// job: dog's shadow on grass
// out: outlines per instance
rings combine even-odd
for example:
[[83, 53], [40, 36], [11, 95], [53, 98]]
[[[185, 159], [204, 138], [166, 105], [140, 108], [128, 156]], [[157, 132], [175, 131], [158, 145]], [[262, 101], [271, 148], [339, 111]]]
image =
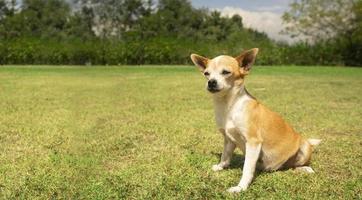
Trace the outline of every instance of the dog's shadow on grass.
[[[223, 170], [231, 170], [238, 169], [242, 171], [243, 171], [243, 167], [245, 159], [245, 156], [241, 154], [233, 153], [231, 161], [229, 167], [228, 167]], [[259, 176], [262, 173], [266, 171], [261, 170], [256, 168], [255, 173], [255, 177]], [[212, 155], [216, 156], [219, 160], [220, 162], [221, 157], [221, 153], [218, 153], [212, 152]]]
[[[225, 168], [225, 170], [232, 169], [242, 169], [244, 164], [244, 159], [245, 159], [244, 155], [235, 153], [233, 153], [231, 161], [229, 167]], [[212, 152], [212, 155], [216, 156], [219, 160], [220, 162], [221, 157], [221, 153], [218, 153]]]
[[[224, 170], [240, 169], [242, 172], [244, 163], [245, 159], [245, 156], [241, 154], [233, 153], [231, 161], [229, 167], [225, 168]], [[262, 173], [269, 173], [273, 171], [264, 171], [266, 170], [256, 168], [255, 171], [255, 176], [257, 176]], [[220, 161], [222, 153], [218, 153], [212, 152], [211, 154], [215, 156], [220, 160], [217, 161]], [[286, 171], [290, 169], [291, 168], [280, 168], [282, 169], [278, 169], [278, 171]]]

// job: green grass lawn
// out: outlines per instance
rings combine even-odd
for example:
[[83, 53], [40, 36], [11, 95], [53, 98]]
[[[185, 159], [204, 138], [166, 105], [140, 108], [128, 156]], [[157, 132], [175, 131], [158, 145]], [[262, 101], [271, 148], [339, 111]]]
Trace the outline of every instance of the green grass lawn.
[[216, 130], [211, 99], [204, 88], [204, 79], [195, 68], [190, 66], [98, 67], [29, 67], [9, 66], [0, 68], [0, 198], [15, 199], [211, 199], [219, 198], [306, 199], [362, 199], [362, 68], [300, 67], [255, 67], [247, 80], [247, 89], [266, 106], [281, 114], [303, 136], [324, 139], [314, 154], [312, 164], [316, 174], [305, 174], [291, 170], [269, 173], [259, 173], [248, 190], [238, 195], [231, 195], [226, 192], [228, 188], [237, 184], [241, 176], [242, 158], [240, 151], [235, 152], [231, 168], [221, 172], [213, 172], [210, 167], [219, 161], [223, 143], [222, 137]]

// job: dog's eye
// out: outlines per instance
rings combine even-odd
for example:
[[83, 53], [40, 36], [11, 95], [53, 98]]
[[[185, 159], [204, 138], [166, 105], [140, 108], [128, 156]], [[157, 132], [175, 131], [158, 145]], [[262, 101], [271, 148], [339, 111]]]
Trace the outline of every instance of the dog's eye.
[[223, 75], [227, 75], [231, 73], [230, 71], [224, 70], [222, 72]]
[[204, 72], [205, 77], [206, 76], [209, 76], [211, 74], [208, 72]]

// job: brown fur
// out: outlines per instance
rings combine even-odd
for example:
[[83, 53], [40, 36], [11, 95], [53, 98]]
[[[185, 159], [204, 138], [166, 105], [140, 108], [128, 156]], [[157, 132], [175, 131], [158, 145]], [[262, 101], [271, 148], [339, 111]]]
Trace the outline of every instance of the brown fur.
[[[248, 106], [248, 116], [247, 116], [249, 125], [248, 136], [247, 140], [254, 140], [262, 143], [262, 150], [259, 159], [262, 169], [269, 171], [272, 170], [276, 170], [280, 168], [289, 160], [288, 167], [293, 167], [302, 166], [308, 162], [310, 157], [311, 147], [310, 145], [306, 145], [301, 136], [297, 133], [276, 113], [271, 111], [256, 100], [252, 100]], [[296, 159], [289, 159], [293, 157]], [[307, 151], [306, 155], [303, 154]]]

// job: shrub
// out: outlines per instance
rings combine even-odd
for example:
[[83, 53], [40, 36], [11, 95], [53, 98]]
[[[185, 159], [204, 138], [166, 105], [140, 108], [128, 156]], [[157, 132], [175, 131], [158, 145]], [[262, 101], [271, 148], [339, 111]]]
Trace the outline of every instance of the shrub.
[[343, 50], [339, 49], [332, 42], [322, 42], [312, 45], [305, 43], [299, 43], [292, 45], [271, 42], [270, 40], [261, 40], [255, 43], [253, 39], [240, 38], [242, 34], [233, 36], [224, 42], [216, 42], [212, 40], [206, 40], [198, 41], [172, 37], [156, 37], [145, 40], [130, 39], [127, 41], [94, 39], [85, 41], [76, 39], [61, 41], [45, 39], [23, 38], [3, 41], [0, 45], [0, 64], [50, 64], [57, 65], [61, 64], [78, 65], [107, 65], [146, 64], [191, 64], [189, 57], [190, 53], [198, 53], [207, 57], [213, 57], [222, 54], [237, 56], [241, 52], [246, 49], [257, 47], [261, 50], [257, 60], [257, 64], [264, 65], [343, 65], [345, 60], [353, 56], [353, 60], [358, 60], [361, 50], [358, 45], [347, 53]]

